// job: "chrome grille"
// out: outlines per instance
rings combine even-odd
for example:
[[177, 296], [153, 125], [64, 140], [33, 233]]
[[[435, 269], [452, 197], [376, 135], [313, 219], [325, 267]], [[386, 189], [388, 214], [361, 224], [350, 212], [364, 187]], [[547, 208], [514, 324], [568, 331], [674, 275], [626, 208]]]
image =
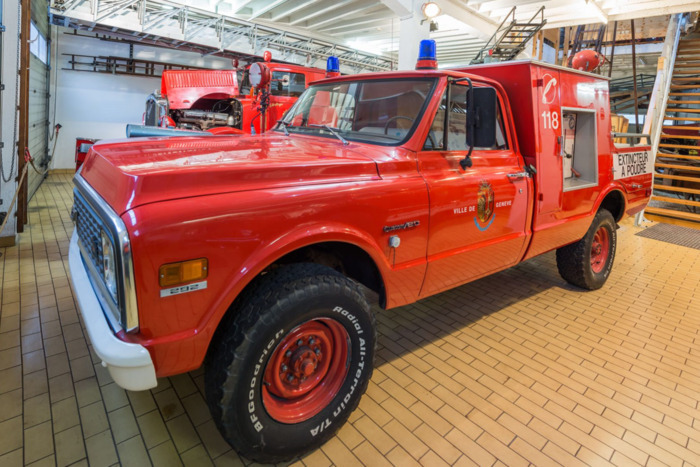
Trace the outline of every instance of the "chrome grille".
[[83, 247], [83, 251], [87, 254], [93, 265], [103, 280], [104, 280], [102, 243], [100, 233], [103, 227], [101, 222], [98, 216], [79, 192], [74, 189], [74, 207], [76, 227], [79, 239]]

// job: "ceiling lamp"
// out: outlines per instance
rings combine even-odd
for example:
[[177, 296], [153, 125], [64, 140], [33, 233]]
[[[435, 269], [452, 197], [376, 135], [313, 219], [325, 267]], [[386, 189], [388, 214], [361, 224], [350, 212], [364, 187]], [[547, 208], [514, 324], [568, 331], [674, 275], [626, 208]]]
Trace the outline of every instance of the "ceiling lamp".
[[427, 19], [431, 19], [437, 16], [441, 13], [441, 8], [434, 2], [427, 2], [422, 5], [422, 11], [424, 15]]

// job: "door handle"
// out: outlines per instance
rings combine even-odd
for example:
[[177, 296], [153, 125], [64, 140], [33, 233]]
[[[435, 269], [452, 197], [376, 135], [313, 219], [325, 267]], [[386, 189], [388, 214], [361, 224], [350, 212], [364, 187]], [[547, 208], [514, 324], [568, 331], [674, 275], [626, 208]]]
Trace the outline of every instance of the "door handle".
[[525, 171], [522, 172], [507, 174], [507, 177], [512, 181], [519, 179], [528, 177], [529, 173]]

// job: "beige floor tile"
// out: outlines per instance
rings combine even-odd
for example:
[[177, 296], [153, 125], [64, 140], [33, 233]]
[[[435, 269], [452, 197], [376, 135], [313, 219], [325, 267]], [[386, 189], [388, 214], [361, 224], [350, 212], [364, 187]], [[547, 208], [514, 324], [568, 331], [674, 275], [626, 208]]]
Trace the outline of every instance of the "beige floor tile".
[[138, 417], [138, 424], [144, 440], [146, 447], [150, 449], [170, 439], [170, 436], [160, 414], [157, 410], [155, 410]]
[[76, 394], [79, 406], [83, 407], [98, 401], [102, 401], [101, 393], [96, 378], [90, 378], [75, 383]]
[[172, 441], [168, 441], [149, 450], [149, 454], [154, 467], [173, 467], [182, 465], [182, 462]]
[[24, 449], [20, 448], [5, 454], [0, 455], [0, 464], [4, 467], [21, 467], [24, 465], [23, 458], [23, 450]]
[[50, 421], [48, 421], [24, 430], [25, 463], [30, 463], [44, 458], [54, 453], [52, 425]]
[[127, 395], [130, 401], [130, 403], [135, 415], [137, 417], [153, 410], [157, 408], [155, 401], [150, 391], [127, 391]]
[[172, 387], [164, 391], [156, 393], [154, 397], [164, 420], [169, 420], [181, 415], [184, 413], [184, 409], [176, 393]]
[[120, 462], [123, 467], [139, 467], [151, 464], [150, 460], [142, 439], [141, 436], [135, 436], [118, 444], [117, 447]]
[[197, 426], [211, 419], [211, 414], [204, 398], [201, 393], [197, 392], [182, 399], [182, 403], [190, 419], [195, 426]]
[[87, 405], [79, 409], [80, 419], [84, 437], [87, 438], [107, 430], [110, 426], [108, 418], [101, 400], [92, 404]]
[[208, 467], [214, 465], [206, 450], [202, 444], [199, 444], [182, 453], [181, 454], [181, 459], [185, 467]]
[[54, 432], [56, 433], [80, 424], [80, 418], [75, 397], [69, 397], [53, 404], [51, 410], [54, 423]]
[[0, 423], [0, 433], [3, 433], [0, 437], [0, 455], [4, 455], [13, 451], [23, 446], [23, 440], [22, 417], [18, 416]]
[[88, 459], [90, 466], [97, 467], [106, 467], [117, 463], [118, 459], [115, 445], [110, 431], [108, 430], [85, 439], [85, 443], [87, 450]]
[[20, 333], [17, 329], [13, 331], [4, 332], [0, 334], [0, 350], [6, 350], [14, 347], [18, 347], [20, 344]]
[[0, 395], [0, 422], [10, 419], [22, 414], [22, 389], [17, 389], [1, 394]]
[[166, 424], [171, 437], [179, 453], [182, 453], [190, 449], [195, 445], [200, 443], [196, 431], [189, 418], [186, 414], [184, 414], [167, 421]]
[[21, 364], [21, 355], [20, 346], [0, 351], [0, 370], [4, 370]]
[[115, 443], [119, 443], [135, 436], [139, 434], [139, 430], [132, 410], [130, 406], [126, 406], [108, 413], [109, 422], [113, 435]]
[[22, 374], [20, 366], [15, 366], [0, 371], [0, 394], [22, 387]]
[[52, 403], [60, 401], [69, 397], [74, 396], [74, 388], [70, 373], [65, 373], [49, 378], [49, 390]]
[[126, 395], [126, 391], [121, 388], [114, 383], [110, 383], [100, 388], [105, 405], [106, 410], [109, 412], [128, 405], [129, 403], [128, 399]]
[[52, 416], [50, 402], [48, 393], [44, 393], [24, 401], [24, 428], [28, 428], [43, 422], [51, 420]]
[[83, 436], [80, 427], [78, 426], [59, 432], [54, 435], [57, 466], [65, 466], [70, 465], [82, 459], [86, 456]]
[[25, 400], [48, 392], [49, 388], [46, 370], [42, 370], [26, 375], [21, 379], [23, 386], [23, 392]]

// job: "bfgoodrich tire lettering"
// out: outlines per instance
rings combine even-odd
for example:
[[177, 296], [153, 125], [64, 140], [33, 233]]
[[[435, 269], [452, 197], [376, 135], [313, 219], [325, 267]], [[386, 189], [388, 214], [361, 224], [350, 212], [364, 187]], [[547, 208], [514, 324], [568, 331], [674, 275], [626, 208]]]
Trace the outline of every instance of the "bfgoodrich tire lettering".
[[[222, 323], [214, 338], [205, 365], [205, 385], [208, 404], [218, 428], [229, 443], [243, 456], [259, 462], [277, 462], [293, 458], [319, 446], [340, 428], [357, 405], [371, 377], [376, 335], [374, 317], [358, 285], [329, 268], [313, 264], [297, 264], [282, 267], [263, 276], [244, 293]], [[302, 387], [301, 379], [315, 375], [312, 370], [300, 373], [282, 372], [279, 367], [269, 368], [273, 361], [286, 363], [285, 369], [296, 364], [297, 368], [321, 367], [329, 348], [346, 350], [341, 359], [342, 365], [329, 366], [334, 372], [324, 373], [318, 383], [307, 394], [321, 394], [315, 398], [288, 398], [278, 396], [285, 386], [275, 388], [274, 375], [285, 375], [277, 383], [278, 387], [292, 377], [291, 387]], [[314, 331], [328, 329], [325, 346], [313, 347], [314, 338], [323, 341]], [[309, 356], [300, 360], [279, 360], [289, 354]], [[280, 355], [279, 350], [296, 345], [296, 341], [302, 343]], [[323, 358], [316, 363], [313, 350]]]
[[592, 290], [598, 289], [604, 285], [612, 269], [616, 250], [616, 224], [611, 212], [601, 208], [596, 215], [585, 236], [577, 242], [558, 249], [556, 253], [557, 265], [560, 275], [568, 282], [585, 289]]

